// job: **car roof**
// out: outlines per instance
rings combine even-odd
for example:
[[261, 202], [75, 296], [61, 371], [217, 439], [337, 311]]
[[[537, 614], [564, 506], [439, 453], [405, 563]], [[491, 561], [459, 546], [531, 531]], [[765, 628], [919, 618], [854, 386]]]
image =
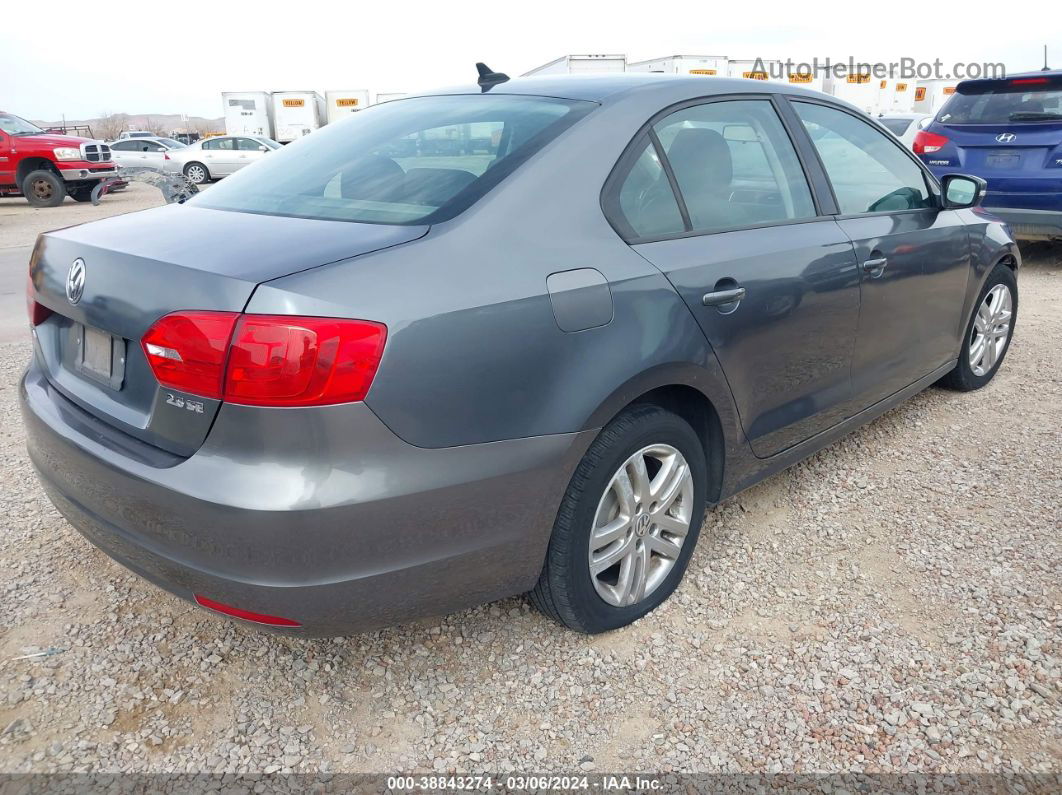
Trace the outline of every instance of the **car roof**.
[[[799, 87], [759, 80], [652, 73], [625, 73], [577, 75], [560, 75], [514, 78], [490, 88], [488, 93], [545, 96], [576, 100], [603, 102], [626, 94], [657, 87], [670, 89], [668, 93], [688, 94], [689, 98], [736, 93], [780, 93], [825, 96], [818, 92]], [[481, 88], [475, 83], [425, 92], [430, 95], [481, 93]]]

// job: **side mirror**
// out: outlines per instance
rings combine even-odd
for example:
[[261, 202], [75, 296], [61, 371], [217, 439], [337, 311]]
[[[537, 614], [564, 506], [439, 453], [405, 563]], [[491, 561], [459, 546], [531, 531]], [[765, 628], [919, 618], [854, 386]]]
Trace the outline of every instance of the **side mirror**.
[[982, 201], [987, 190], [987, 185], [986, 181], [977, 176], [958, 174], [945, 175], [942, 181], [944, 204], [945, 209], [960, 209], [978, 206]]
[[262, 152], [266, 152], [270, 151], [268, 146], [262, 145], [258, 148], [258, 151]]

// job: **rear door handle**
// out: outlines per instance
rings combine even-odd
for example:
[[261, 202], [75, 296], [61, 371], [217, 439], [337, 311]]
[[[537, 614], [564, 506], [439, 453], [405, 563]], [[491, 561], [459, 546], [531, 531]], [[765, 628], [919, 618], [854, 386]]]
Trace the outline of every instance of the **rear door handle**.
[[703, 296], [702, 301], [703, 305], [708, 306], [716, 306], [738, 302], [744, 298], [747, 290], [743, 287], [735, 287], [735, 288], [720, 290], [708, 293]]
[[884, 271], [888, 262], [887, 258], [882, 257], [866, 260], [862, 265], [863, 271], [875, 278], [881, 275]]

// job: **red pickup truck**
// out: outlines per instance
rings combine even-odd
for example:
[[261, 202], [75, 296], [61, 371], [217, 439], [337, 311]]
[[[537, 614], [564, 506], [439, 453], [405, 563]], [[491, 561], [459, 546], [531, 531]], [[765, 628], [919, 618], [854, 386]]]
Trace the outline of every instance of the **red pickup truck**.
[[80, 202], [90, 201], [93, 188], [103, 179], [118, 176], [109, 146], [102, 142], [87, 138], [50, 133], [19, 117], [0, 111], [0, 195], [23, 195], [33, 206], [46, 207], [59, 206], [67, 195]]

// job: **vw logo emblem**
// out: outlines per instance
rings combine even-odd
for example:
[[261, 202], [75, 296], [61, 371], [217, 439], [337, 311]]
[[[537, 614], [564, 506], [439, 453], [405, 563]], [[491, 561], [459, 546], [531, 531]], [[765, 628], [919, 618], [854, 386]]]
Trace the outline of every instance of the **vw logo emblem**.
[[1002, 133], [996, 136], [996, 141], [1002, 143], [1008, 143], [1012, 142], [1016, 139], [1016, 135], [1012, 133]]
[[66, 282], [66, 295], [70, 304], [76, 304], [81, 300], [84, 290], [86, 275], [86, 267], [83, 259], [77, 258], [73, 262], [69, 270]]
[[635, 528], [636, 534], [640, 537], [646, 536], [651, 524], [651, 518], [646, 514], [642, 514], [637, 517]]

